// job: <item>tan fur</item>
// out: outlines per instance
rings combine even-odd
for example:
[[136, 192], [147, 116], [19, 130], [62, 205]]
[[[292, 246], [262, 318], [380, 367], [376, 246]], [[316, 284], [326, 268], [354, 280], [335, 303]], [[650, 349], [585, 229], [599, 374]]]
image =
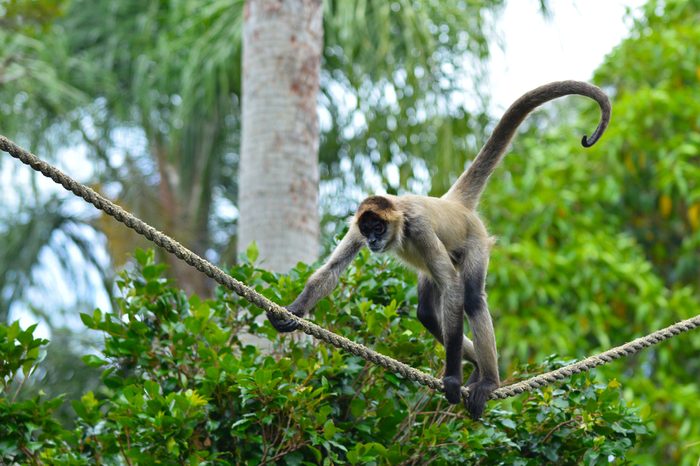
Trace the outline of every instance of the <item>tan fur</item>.
[[[390, 251], [395, 253], [403, 262], [423, 272], [431, 274], [425, 257], [429, 255], [414, 243], [405, 241], [403, 231], [405, 219], [402, 212], [410, 212], [413, 218], [425, 219], [444, 247], [448, 254], [466, 248], [466, 239], [471, 237], [474, 243], [489, 249], [494, 241], [489, 236], [483, 223], [476, 213], [459, 202], [451, 199], [414, 195], [395, 196], [391, 195], [373, 196], [361, 204], [354, 218], [355, 223], [364, 213], [371, 212], [388, 222], [391, 241], [390, 246]], [[391, 207], [382, 209], [377, 207], [381, 204], [376, 198], [384, 198]]]

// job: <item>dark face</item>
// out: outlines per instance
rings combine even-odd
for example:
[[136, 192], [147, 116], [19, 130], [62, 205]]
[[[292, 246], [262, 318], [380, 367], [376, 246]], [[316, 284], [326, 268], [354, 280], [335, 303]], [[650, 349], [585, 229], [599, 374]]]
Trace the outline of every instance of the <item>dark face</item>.
[[389, 237], [388, 233], [387, 222], [381, 219], [375, 214], [371, 212], [366, 212], [359, 220], [358, 224], [360, 231], [367, 241], [369, 249], [373, 252], [382, 252], [386, 247]]

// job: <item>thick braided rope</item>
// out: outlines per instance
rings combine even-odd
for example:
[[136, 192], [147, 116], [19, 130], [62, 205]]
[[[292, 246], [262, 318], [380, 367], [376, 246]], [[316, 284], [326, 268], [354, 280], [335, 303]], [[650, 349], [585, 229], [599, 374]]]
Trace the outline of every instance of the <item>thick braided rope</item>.
[[681, 333], [700, 327], [700, 315], [684, 320], [652, 333], [606, 351], [552, 371], [539, 375], [523, 381], [499, 388], [493, 393], [492, 398], [505, 398], [517, 395], [569, 377], [574, 374], [589, 370], [593, 368], [623, 357], [629, 356], [651, 346], [671, 338]]
[[[394, 359], [363, 346], [323, 328], [307, 320], [294, 315], [282, 307], [271, 301], [163, 233], [134, 216], [88, 187], [83, 185], [14, 143], [0, 134], [0, 148], [11, 155], [130, 228], [242, 297], [259, 308], [276, 316], [294, 320], [302, 331], [317, 338], [434, 390], [443, 391], [443, 382], [434, 377]], [[491, 399], [502, 399], [520, 394], [543, 386], [622, 357], [627, 356], [679, 334], [700, 327], [700, 314], [628, 343], [583, 360], [521, 382], [499, 388], [492, 394]], [[464, 398], [468, 397], [469, 390], [463, 386], [462, 393]]]

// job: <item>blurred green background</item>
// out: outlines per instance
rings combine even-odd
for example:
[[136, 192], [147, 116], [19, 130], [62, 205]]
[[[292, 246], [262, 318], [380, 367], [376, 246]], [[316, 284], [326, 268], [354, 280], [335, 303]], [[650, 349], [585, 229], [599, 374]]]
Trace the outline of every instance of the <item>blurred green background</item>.
[[[537, 363], [553, 353], [578, 359], [700, 313], [700, 1], [696, 0], [650, 1], [628, 14], [629, 32], [602, 60], [591, 79], [611, 96], [614, 118], [599, 144], [584, 152], [577, 141], [597, 123], [598, 109], [584, 99], [570, 98], [532, 116], [485, 192], [480, 211], [499, 241], [493, 251], [488, 286], [504, 379], [525, 363]], [[240, 141], [241, 39], [243, 1], [43, 0], [0, 0], [0, 132], [55, 163], [135, 213], [216, 262], [230, 265], [236, 262], [237, 179]], [[323, 248], [328, 251], [360, 197], [382, 185], [390, 193], [442, 194], [471, 159], [498, 117], [492, 110], [488, 68], [490, 52], [499, 41], [498, 18], [506, 2], [499, 0], [431, 2], [405, 1], [382, 4], [329, 0], [324, 3], [324, 47], [318, 105], [321, 118], [320, 170]], [[23, 390], [77, 398], [100, 385], [99, 372], [75, 368], [78, 357], [102, 347], [102, 340], [85, 331], [77, 315], [98, 306], [109, 311], [115, 303], [115, 271], [133, 267], [128, 257], [145, 242], [3, 156], [0, 160], [0, 321], [39, 322], [50, 341], [44, 362]], [[700, 334], [691, 333], [595, 371], [601, 381], [617, 380], [624, 397], [656, 431], [628, 453], [632, 463], [697, 465], [700, 458]], [[192, 210], [185, 216], [162, 208], [158, 158], [164, 153], [182, 182], [174, 197]], [[544, 16], [556, 19], [557, 2], [534, 2]], [[57, 415], [67, 423], [75, 414], [66, 403]], [[203, 164], [216, 170], [193, 170]]]

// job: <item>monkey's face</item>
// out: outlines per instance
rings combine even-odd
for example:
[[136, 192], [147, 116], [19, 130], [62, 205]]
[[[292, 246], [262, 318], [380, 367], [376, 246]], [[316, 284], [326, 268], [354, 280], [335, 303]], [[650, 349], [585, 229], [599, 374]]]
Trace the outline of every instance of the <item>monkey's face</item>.
[[365, 237], [369, 249], [373, 252], [383, 252], [387, 250], [390, 242], [391, 234], [391, 229], [389, 223], [372, 212], [366, 212], [359, 220], [358, 224], [361, 234]]

